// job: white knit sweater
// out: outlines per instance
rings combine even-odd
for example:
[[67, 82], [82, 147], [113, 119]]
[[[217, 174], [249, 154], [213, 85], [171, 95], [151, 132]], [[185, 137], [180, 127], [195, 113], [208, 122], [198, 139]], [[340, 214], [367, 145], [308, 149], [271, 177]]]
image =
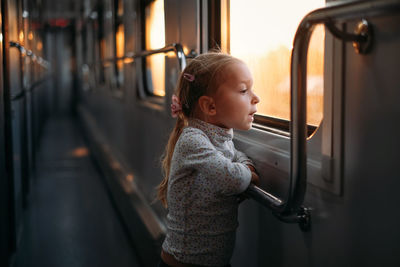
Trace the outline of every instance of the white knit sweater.
[[167, 227], [167, 234], [162, 248], [170, 254], [174, 255], [177, 260], [182, 262], [207, 266], [223, 266], [229, 263], [234, 247], [236, 229], [238, 225], [237, 216], [238, 205], [237, 196], [247, 188], [251, 180], [251, 172], [246, 165], [252, 163], [245, 154], [235, 149], [232, 141], [233, 135], [232, 129], [224, 129], [193, 118], [184, 129], [177, 142], [172, 158], [168, 186], [167, 200], [168, 204]]

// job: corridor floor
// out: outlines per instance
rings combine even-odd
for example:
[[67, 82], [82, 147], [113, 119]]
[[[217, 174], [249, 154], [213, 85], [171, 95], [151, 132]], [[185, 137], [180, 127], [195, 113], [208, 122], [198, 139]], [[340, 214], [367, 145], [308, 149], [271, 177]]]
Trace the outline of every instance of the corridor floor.
[[120, 221], [101, 176], [91, 159], [88, 149], [85, 144], [77, 123], [71, 118], [65, 117], [49, 119], [44, 129], [37, 158], [36, 175], [33, 179], [26, 212], [21, 240], [14, 266], [19, 267], [100, 267], [104, 266], [133, 267], [139, 267], [138, 259]]

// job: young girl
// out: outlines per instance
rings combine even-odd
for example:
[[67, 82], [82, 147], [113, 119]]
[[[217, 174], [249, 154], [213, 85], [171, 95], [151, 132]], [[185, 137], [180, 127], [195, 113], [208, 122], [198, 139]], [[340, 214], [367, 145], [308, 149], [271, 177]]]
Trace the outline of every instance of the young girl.
[[176, 125], [170, 136], [163, 159], [164, 179], [158, 187], [158, 197], [168, 209], [167, 222], [167, 233], [162, 249], [160, 266], [228, 266], [233, 250], [237, 225], [238, 195], [245, 191], [251, 182], [257, 182], [258, 178], [252, 163], [242, 152], [236, 150], [232, 141], [233, 129], [250, 130], [259, 99], [252, 90], [253, 79], [249, 70], [243, 62], [227, 54], [219, 53], [206, 53], [192, 59], [179, 78], [176, 95], [173, 95], [171, 108], [173, 117], [177, 117]]

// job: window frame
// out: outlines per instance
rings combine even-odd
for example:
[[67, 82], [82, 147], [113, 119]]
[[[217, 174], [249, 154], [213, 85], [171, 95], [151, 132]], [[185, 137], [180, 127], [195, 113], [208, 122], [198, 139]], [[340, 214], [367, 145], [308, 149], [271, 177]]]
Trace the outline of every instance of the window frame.
[[[230, 27], [229, 23], [230, 19], [230, 14], [229, 10], [230, 2], [229, 0], [208, 0], [208, 15], [209, 13], [208, 22], [208, 36], [209, 40], [208, 43], [210, 48], [220, 48], [230, 53]], [[262, 130], [273, 132], [285, 136], [290, 136], [290, 119], [284, 119], [271, 116], [258, 114], [254, 114], [254, 120], [253, 127]], [[309, 138], [313, 135], [322, 124], [324, 118], [322, 117], [318, 126], [307, 124], [307, 134]], [[327, 46], [327, 41], [325, 38], [324, 45], [326, 49]], [[324, 72], [324, 82], [325, 84], [326, 75]], [[326, 59], [326, 52], [324, 58], [324, 63]], [[325, 96], [323, 94], [323, 102], [325, 100]], [[227, 19], [224, 24], [223, 19]], [[221, 42], [226, 41], [225, 45]], [[321, 113], [325, 113], [323, 109]]]

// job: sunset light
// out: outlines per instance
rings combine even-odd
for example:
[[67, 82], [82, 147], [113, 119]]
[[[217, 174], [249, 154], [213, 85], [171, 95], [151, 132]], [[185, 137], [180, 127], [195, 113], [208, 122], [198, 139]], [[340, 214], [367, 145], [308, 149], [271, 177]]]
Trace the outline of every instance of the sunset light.
[[[147, 6], [145, 11], [146, 15], [146, 49], [157, 49], [161, 48], [165, 46], [165, 33], [164, 10], [164, 0], [157, 0], [152, 2]], [[150, 90], [153, 89], [153, 95], [164, 96], [165, 92], [164, 86], [165, 82], [165, 54], [155, 54], [155, 55], [148, 57], [146, 62], [146, 66], [148, 81], [152, 83], [148, 85]]]
[[[292, 0], [273, 1], [255, 0], [244, 1], [238, 0], [230, 0], [229, 5], [229, 33], [222, 37], [222, 48], [246, 62], [252, 71], [254, 78], [254, 90], [261, 100], [258, 106], [258, 114], [289, 120], [290, 114], [290, 61], [293, 39], [298, 25], [306, 14], [313, 10], [324, 6], [325, 2], [321, 0], [296, 1]], [[323, 99], [323, 66], [324, 44], [324, 27], [317, 27], [312, 35], [308, 57], [308, 87], [307, 120], [309, 124], [318, 125], [322, 119]]]
[[21, 30], [19, 33], [19, 41], [22, 45], [24, 42], [24, 32]]
[[[124, 26], [123, 24], [119, 24], [117, 29], [116, 36], [116, 55], [118, 58], [122, 58], [123, 57], [125, 53], [124, 48], [125, 43]], [[124, 64], [123, 60], [118, 60], [116, 64], [119, 72], [118, 74], [119, 78], [122, 77], [120, 76], [123, 68], [123, 64]]]

